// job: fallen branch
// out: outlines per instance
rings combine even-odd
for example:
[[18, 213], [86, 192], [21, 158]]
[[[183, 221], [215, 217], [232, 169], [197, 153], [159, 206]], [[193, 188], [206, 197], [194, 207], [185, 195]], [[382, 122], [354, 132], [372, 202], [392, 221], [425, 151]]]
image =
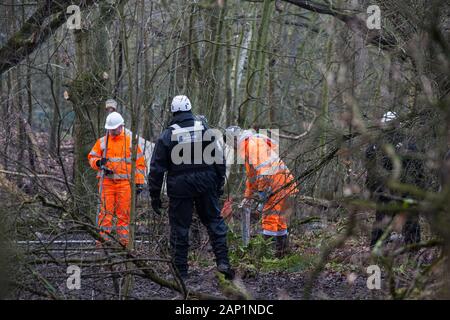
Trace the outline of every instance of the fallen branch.
[[[68, 6], [73, 4], [71, 0], [51, 1], [46, 0], [43, 5], [39, 7], [21, 27], [0, 49], [0, 75], [11, 68], [18, 64], [35, 50], [45, 41], [62, 25], [67, 21], [66, 12]], [[79, 1], [79, 5], [84, 8], [96, 2], [92, 0], [85, 1]], [[43, 23], [49, 19], [51, 20], [46, 25]], [[50, 18], [55, 15], [57, 16], [52, 19]]]
[[[49, 179], [53, 180], [66, 184], [66, 183], [64, 180], [54, 176], [43, 174], [29, 174], [12, 171], [11, 171], [0, 169], [0, 173], [8, 174], [9, 175], [13, 175], [31, 178], [36, 178]], [[71, 186], [74, 186], [74, 184], [69, 182], [70, 187]]]
[[427, 242], [415, 243], [404, 246], [398, 249], [391, 255], [396, 256], [397, 256], [405, 253], [415, 251], [424, 248], [430, 248], [443, 245], [443, 241], [434, 239]]
[[[329, 5], [325, 5], [309, 0], [284, 0], [282, 1], [290, 3], [307, 10], [321, 14], [330, 15], [345, 23], [350, 30], [362, 36], [366, 43], [371, 44], [386, 50], [391, 50], [398, 45], [398, 41], [392, 35], [380, 30], [369, 30], [365, 22], [354, 13], [354, 11], [345, 10]], [[402, 51], [400, 55], [402, 59], [406, 59], [406, 52]]]
[[334, 208], [339, 207], [339, 203], [336, 201], [329, 200], [323, 199], [319, 199], [312, 197], [300, 195], [296, 197], [296, 199], [305, 204], [310, 206], [326, 208]]
[[0, 165], [0, 190], [2, 189], [8, 193], [17, 197], [22, 201], [24, 202], [28, 202], [32, 201], [32, 197], [31, 197], [18, 188], [17, 185], [10, 181], [5, 175], [2, 171], [5, 171], [1, 169], [1, 163]]

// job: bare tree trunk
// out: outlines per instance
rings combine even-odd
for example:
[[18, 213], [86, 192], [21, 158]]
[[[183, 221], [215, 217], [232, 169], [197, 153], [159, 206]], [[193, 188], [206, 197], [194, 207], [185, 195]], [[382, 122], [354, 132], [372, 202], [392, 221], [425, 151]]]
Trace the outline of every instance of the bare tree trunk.
[[255, 50], [257, 45], [256, 37], [257, 29], [257, 19], [258, 7], [255, 6], [253, 15], [254, 17], [252, 24], [251, 30], [250, 51], [248, 55], [248, 59], [246, 77], [245, 93], [246, 99], [239, 105], [238, 112], [238, 122], [241, 127], [245, 127], [249, 124], [247, 119], [249, 113], [249, 109], [251, 112], [249, 117], [253, 118], [254, 110], [251, 109], [252, 101], [254, 99], [253, 95], [254, 79], [256, 71], [255, 68], [255, 62], [254, 64], [256, 54]]
[[231, 46], [232, 32], [230, 27], [227, 27], [226, 37], [227, 39], [226, 57], [225, 66], [225, 88], [226, 92], [225, 97], [225, 107], [226, 113], [225, 111], [226, 117], [225, 126], [231, 125], [234, 121], [234, 110], [232, 109], [233, 105], [233, 94], [231, 84], [231, 69], [233, 64], [233, 60]]
[[[61, 108], [60, 108], [62, 101], [61, 97], [62, 95], [61, 89], [62, 87], [62, 74], [59, 68], [54, 68], [53, 73], [53, 80], [49, 82], [51, 82], [52, 88], [52, 92], [54, 93], [53, 102], [52, 119], [50, 125], [49, 150], [51, 154], [56, 154], [58, 144], [60, 139], [59, 134], [61, 123]], [[59, 40], [57, 34], [53, 38], [54, 47], [56, 51]], [[55, 62], [57, 66], [61, 63], [60, 58], [58, 52], [56, 52], [55, 57]]]
[[223, 37], [224, 21], [227, 10], [226, 3], [221, 7], [215, 3], [211, 8], [206, 9], [206, 13], [209, 18], [209, 30], [206, 35], [206, 37], [215, 43], [207, 45], [208, 49], [205, 58], [205, 63], [203, 67], [203, 81], [205, 89], [201, 95], [200, 94], [203, 111], [208, 117], [209, 122], [213, 125], [217, 125], [220, 117], [221, 105], [219, 101], [220, 94], [219, 89], [222, 82], [223, 74], [223, 68], [219, 61], [223, 51], [223, 47], [221, 44]]
[[96, 24], [89, 30], [75, 31], [78, 77], [71, 85], [71, 91], [70, 98], [73, 103], [75, 113], [74, 134], [75, 151], [74, 158], [74, 174], [76, 206], [79, 210], [87, 210], [94, 214], [92, 208], [97, 208], [93, 203], [94, 199], [86, 199], [86, 195], [95, 194], [91, 188], [97, 185], [94, 171], [88, 165], [87, 156], [95, 141], [103, 135], [103, 124], [105, 117], [104, 101], [107, 96], [107, 81], [104, 77], [104, 72], [109, 73], [110, 68], [108, 58], [107, 34], [106, 29], [112, 18], [112, 13], [108, 11], [109, 5], [106, 3], [102, 3]]
[[[18, 155], [17, 160], [18, 164], [17, 171], [21, 173], [23, 170], [23, 165], [27, 162], [25, 161], [26, 139], [25, 130], [23, 121], [17, 121], [18, 129]], [[23, 105], [22, 92], [21, 69], [23, 69], [19, 66], [14, 69], [16, 88], [17, 93], [14, 101], [15, 109], [18, 119], [24, 114]], [[22, 178], [18, 176], [18, 184], [22, 186]]]
[[271, 0], [264, 0], [262, 16], [260, 26], [258, 32], [258, 37], [256, 47], [255, 70], [255, 80], [257, 84], [257, 90], [254, 98], [256, 99], [251, 105], [254, 113], [253, 122], [258, 127], [264, 126], [263, 122], [265, 110], [265, 101], [263, 95], [263, 88], [265, 87], [266, 79], [265, 71], [266, 69], [266, 54], [269, 37], [269, 32], [270, 22], [275, 3]]

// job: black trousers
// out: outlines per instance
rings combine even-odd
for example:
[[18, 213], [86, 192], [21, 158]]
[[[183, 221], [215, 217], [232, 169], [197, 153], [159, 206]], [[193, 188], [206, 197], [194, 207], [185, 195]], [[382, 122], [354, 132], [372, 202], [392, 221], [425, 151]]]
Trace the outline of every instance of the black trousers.
[[170, 241], [171, 253], [175, 264], [182, 277], [187, 277], [188, 265], [187, 261], [189, 245], [189, 229], [192, 221], [193, 209], [194, 205], [202, 223], [207, 229], [215, 256], [217, 265], [224, 264], [229, 266], [228, 249], [226, 239], [227, 231], [227, 227], [220, 214], [218, 198], [212, 189], [211, 192], [202, 194], [189, 198], [170, 198], [169, 207], [170, 237]]

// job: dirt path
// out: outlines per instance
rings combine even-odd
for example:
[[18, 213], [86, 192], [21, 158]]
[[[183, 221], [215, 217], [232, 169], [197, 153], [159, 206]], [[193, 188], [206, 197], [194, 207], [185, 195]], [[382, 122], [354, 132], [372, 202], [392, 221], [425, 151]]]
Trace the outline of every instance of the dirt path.
[[[60, 243], [51, 247], [54, 249], [59, 246], [58, 250], [53, 250], [51, 256], [57, 259], [80, 259], [79, 266], [81, 270], [81, 288], [77, 290], [68, 290], [67, 285], [67, 280], [70, 275], [67, 272], [67, 266], [71, 263], [62, 263], [58, 265], [53, 263], [43, 263], [35, 268], [42, 278], [50, 283], [56, 296], [63, 299], [117, 299], [118, 296], [114, 288], [112, 274], [117, 276], [119, 283], [123, 279], [119, 273], [111, 273], [112, 269], [107, 267], [92, 266], [87, 263], [95, 258], [105, 257], [91, 247], [85, 247], [81, 249], [74, 244], [62, 247]], [[244, 265], [238, 266], [236, 284], [243, 286], [253, 299], [303, 299], [304, 289], [309, 274], [305, 269], [297, 272], [283, 271], [264, 271], [248, 272]], [[350, 273], [333, 271], [329, 268], [320, 275], [315, 284], [312, 295], [312, 299], [380, 299], [387, 296], [383, 290], [369, 290], [366, 285], [367, 274], [355, 272]], [[214, 265], [201, 266], [197, 263], [191, 261], [190, 278], [187, 283], [189, 288], [194, 290], [212, 295], [225, 297], [219, 288]], [[174, 291], [163, 287], [141, 276], [141, 272], [137, 271], [132, 295], [133, 299], [182, 299], [181, 295]], [[30, 275], [24, 282], [29, 286], [39, 291], [45, 291], [43, 282]], [[43, 299], [22, 289], [15, 293], [15, 298], [24, 299]], [[168, 270], [158, 269], [161, 277], [170, 278]], [[118, 266], [113, 268], [118, 272]], [[49, 257], [48, 253], [42, 256]]]

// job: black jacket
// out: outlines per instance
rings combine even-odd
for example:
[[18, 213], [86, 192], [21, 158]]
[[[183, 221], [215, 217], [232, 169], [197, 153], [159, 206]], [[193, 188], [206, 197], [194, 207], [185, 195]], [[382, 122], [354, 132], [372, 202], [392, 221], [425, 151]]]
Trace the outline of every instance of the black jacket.
[[[169, 127], [164, 130], [157, 141], [154, 150], [151, 161], [149, 175], [149, 184], [150, 194], [152, 198], [159, 198], [163, 182], [165, 172], [167, 172], [167, 191], [169, 197], [194, 197], [206, 192], [215, 193], [222, 188], [225, 178], [225, 162], [222, 154], [223, 161], [219, 164], [206, 164], [204, 162], [197, 164], [192, 161], [188, 164], [175, 164], [171, 158], [172, 150], [179, 143], [176, 141], [172, 141], [172, 131], [174, 130], [170, 125], [176, 124], [183, 128], [194, 126], [195, 116], [190, 112], [179, 112], [174, 115]], [[210, 141], [202, 141], [202, 152], [212, 142]], [[203, 122], [204, 129], [202, 134], [208, 129], [207, 125]], [[191, 144], [193, 149], [193, 142]]]
[[384, 193], [391, 193], [386, 186], [386, 181], [392, 175], [393, 165], [390, 158], [383, 152], [382, 148], [383, 144], [390, 144], [394, 147], [396, 154], [400, 157], [402, 164], [402, 169], [399, 182], [413, 185], [424, 188], [426, 181], [424, 174], [424, 166], [423, 161], [417, 158], [418, 149], [415, 143], [411, 138], [409, 139], [401, 133], [395, 131], [391, 131], [381, 138], [379, 142], [368, 146], [365, 153], [367, 173], [366, 186], [372, 193], [377, 194], [382, 201], [386, 201], [389, 199], [379, 194]]

